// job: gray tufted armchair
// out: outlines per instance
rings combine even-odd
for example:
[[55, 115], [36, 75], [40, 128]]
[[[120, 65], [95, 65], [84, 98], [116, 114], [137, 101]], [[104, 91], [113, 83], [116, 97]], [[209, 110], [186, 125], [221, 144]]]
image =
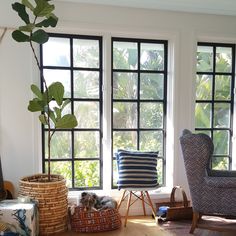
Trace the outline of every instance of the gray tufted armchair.
[[236, 171], [219, 171], [210, 169], [210, 163], [214, 148], [211, 138], [205, 134], [194, 134], [185, 129], [180, 139], [181, 146], [185, 165], [186, 172], [192, 200], [193, 214], [192, 226], [189, 233], [193, 233], [202, 215], [236, 216]]

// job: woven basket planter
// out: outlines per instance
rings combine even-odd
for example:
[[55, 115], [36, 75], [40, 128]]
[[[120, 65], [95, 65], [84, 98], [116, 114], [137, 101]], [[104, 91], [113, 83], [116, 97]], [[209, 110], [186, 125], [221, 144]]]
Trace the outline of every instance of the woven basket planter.
[[38, 201], [39, 211], [39, 235], [46, 235], [53, 234], [66, 231], [67, 229], [67, 225], [68, 199], [67, 201], [68, 190], [66, 186], [66, 181], [63, 176], [59, 175], [51, 175], [51, 182], [47, 182], [48, 175], [44, 174], [35, 175], [24, 177], [19, 181], [19, 196], [28, 196]]

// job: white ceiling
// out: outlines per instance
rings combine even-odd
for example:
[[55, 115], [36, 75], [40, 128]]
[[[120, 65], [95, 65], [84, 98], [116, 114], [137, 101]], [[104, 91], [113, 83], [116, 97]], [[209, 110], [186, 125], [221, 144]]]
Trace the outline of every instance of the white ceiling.
[[120, 6], [140, 8], [151, 9], [169, 10], [174, 11], [190, 12], [203, 13], [217, 14], [224, 15], [232, 15], [236, 16], [236, 0], [57, 0], [55, 1], [68, 2], [76, 2], [81, 3], [98, 4], [116, 6]]

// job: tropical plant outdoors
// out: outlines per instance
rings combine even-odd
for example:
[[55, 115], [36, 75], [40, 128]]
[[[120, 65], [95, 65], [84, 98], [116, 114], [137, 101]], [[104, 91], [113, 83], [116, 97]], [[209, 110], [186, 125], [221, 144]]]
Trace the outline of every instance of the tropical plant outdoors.
[[53, 12], [55, 8], [54, 4], [50, 4], [50, 0], [34, 0], [34, 4], [31, 0], [22, 0], [21, 3], [17, 2], [13, 3], [12, 7], [18, 14], [25, 24], [17, 29], [12, 34], [13, 39], [18, 42], [26, 42], [30, 44], [37, 66], [39, 70], [41, 79], [43, 83], [44, 90], [42, 93], [38, 86], [34, 84], [31, 85], [31, 90], [36, 97], [29, 101], [28, 108], [29, 112], [41, 112], [39, 116], [39, 121], [48, 128], [48, 137], [47, 141], [48, 151], [48, 181], [51, 181], [50, 164], [50, 158], [51, 154], [50, 150], [52, 137], [57, 129], [71, 129], [77, 126], [77, 118], [72, 114], [64, 114], [63, 111], [66, 106], [70, 103], [70, 99], [64, 99], [64, 87], [62, 83], [58, 82], [51, 83], [48, 87], [43, 72], [40, 67], [40, 63], [35, 51], [34, 44], [43, 44], [48, 41], [49, 37], [43, 28], [56, 27], [58, 21], [58, 17]]

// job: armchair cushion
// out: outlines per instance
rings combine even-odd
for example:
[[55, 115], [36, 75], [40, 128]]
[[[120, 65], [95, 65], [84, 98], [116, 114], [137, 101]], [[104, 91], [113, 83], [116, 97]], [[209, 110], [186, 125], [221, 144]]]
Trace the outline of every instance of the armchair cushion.
[[118, 150], [116, 155], [118, 167], [118, 172], [119, 176], [117, 185], [119, 189], [142, 188], [142, 189], [149, 188], [156, 188], [158, 185], [157, 168], [157, 164], [158, 152], [148, 152], [134, 151], [122, 150]]

